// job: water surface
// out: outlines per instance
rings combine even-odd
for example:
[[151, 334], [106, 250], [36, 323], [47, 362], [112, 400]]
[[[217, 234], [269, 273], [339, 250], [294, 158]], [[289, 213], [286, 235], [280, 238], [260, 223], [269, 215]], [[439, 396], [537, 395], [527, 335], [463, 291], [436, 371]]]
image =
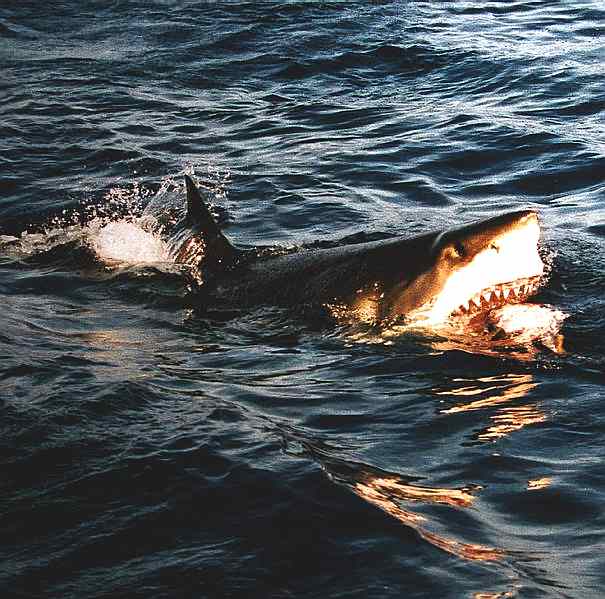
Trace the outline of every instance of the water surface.
[[[547, 597], [602, 597], [605, 592], [604, 344], [605, 155], [605, 88], [603, 84], [605, 12], [599, 1], [472, 1], [449, 3], [232, 3], [160, 2], [4, 3], [0, 9], [1, 125], [0, 377], [2, 440], [0, 583], [4, 597]], [[541, 216], [551, 276], [535, 302], [569, 314], [562, 326], [564, 354], [536, 344], [490, 353], [417, 335], [360, 339], [275, 309], [259, 309], [225, 319], [204, 317], [189, 308], [183, 274], [171, 267], [160, 238], [151, 242], [133, 223], [141, 214], [183, 207], [183, 172], [193, 172], [214, 189], [215, 206], [230, 238], [240, 245], [309, 243], [365, 231], [410, 235], [518, 208], [535, 208]], [[124, 261], [102, 261], [89, 250], [102, 243]]]

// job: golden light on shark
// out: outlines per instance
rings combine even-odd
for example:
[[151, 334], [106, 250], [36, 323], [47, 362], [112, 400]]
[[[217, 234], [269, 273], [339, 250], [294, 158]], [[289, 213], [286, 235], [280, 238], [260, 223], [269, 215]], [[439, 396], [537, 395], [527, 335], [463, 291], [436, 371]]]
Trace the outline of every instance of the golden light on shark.
[[230, 309], [251, 308], [264, 305], [313, 308], [327, 312], [338, 321], [356, 320], [387, 327], [397, 322], [420, 322], [430, 325], [475, 313], [484, 314], [498, 307], [524, 301], [538, 290], [544, 268], [537, 249], [541, 229], [536, 212], [529, 210], [516, 211], [455, 228], [412, 237], [395, 236], [373, 241], [298, 248], [291, 251], [268, 247], [238, 249], [225, 237], [201, 195], [205, 192], [186, 175], [187, 197], [187, 216], [173, 228], [170, 243], [175, 261], [191, 267], [200, 283], [198, 292], [202, 305]]

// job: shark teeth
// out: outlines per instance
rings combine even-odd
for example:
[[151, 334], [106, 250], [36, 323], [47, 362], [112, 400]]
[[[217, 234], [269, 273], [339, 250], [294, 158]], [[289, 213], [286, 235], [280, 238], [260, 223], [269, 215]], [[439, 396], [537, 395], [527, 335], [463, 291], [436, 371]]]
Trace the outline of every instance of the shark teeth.
[[523, 301], [536, 292], [540, 285], [541, 277], [537, 276], [498, 285], [485, 289], [478, 293], [462, 304], [451, 314], [456, 315], [461, 315], [474, 313], [484, 311], [502, 306], [508, 303], [518, 303]]

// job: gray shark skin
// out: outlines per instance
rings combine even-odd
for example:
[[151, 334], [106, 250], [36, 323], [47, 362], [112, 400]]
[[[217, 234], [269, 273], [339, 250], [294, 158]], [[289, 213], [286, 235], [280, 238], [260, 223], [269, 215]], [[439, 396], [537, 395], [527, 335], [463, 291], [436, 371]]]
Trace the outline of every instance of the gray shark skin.
[[[230, 243], [217, 225], [193, 181], [186, 175], [187, 193], [187, 215], [175, 244], [176, 262], [189, 264], [198, 270], [200, 277], [199, 298], [202, 306], [228, 310], [252, 308], [260, 306], [315, 307], [329, 310], [333, 316], [379, 323], [392, 322], [409, 316], [438, 302], [452, 276], [468, 267], [479, 257], [492, 256], [498, 258], [499, 246], [512, 233], [539, 226], [536, 213], [530, 210], [512, 212], [449, 230], [429, 233], [413, 237], [398, 236], [386, 239], [325, 248], [309, 248], [290, 253], [264, 250], [239, 250]], [[511, 302], [523, 301], [536, 290], [540, 272], [531, 270], [510, 281], [504, 272], [501, 279], [486, 281], [487, 285], [469, 289], [466, 297], [445, 310], [450, 315], [485, 310]], [[485, 287], [491, 294], [477, 297], [467, 305], [466, 301]]]

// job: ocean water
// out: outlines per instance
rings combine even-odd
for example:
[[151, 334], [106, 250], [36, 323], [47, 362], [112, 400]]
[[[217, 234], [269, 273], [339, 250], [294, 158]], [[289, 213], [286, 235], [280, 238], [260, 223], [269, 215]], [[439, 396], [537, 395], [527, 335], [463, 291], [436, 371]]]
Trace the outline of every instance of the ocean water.
[[[596, 598], [605, 596], [605, 84], [605, 8], [599, 0], [554, 2], [545, 0], [428, 2], [29, 2], [4, 0], [0, 7], [0, 540], [0, 593], [3, 598], [339, 597]], [[286, 311], [267, 307], [221, 318], [201, 314], [191, 303], [184, 272], [171, 262], [166, 240], [144, 228], [145, 219], [183, 211], [185, 172], [211, 187], [214, 207], [230, 238], [241, 246], [280, 244], [288, 247], [365, 232], [413, 235], [518, 208], [534, 208], [540, 213], [549, 280], [533, 300], [532, 324], [539, 327], [543, 314], [560, 314], [555, 332], [496, 348], [409, 332], [374, 338], [316, 324]]]

